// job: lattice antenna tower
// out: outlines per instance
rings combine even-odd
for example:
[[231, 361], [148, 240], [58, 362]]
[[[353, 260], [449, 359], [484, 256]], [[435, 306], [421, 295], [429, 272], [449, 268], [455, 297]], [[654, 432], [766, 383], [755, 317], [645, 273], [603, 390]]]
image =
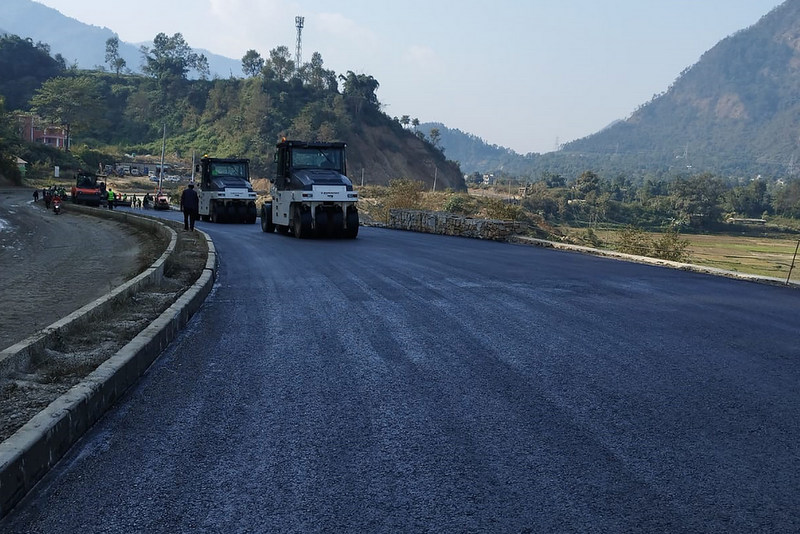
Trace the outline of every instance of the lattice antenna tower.
[[304, 17], [300, 16], [295, 16], [295, 23], [297, 31], [296, 45], [295, 62], [295, 68], [299, 69], [301, 67], [302, 55], [302, 30], [304, 26]]

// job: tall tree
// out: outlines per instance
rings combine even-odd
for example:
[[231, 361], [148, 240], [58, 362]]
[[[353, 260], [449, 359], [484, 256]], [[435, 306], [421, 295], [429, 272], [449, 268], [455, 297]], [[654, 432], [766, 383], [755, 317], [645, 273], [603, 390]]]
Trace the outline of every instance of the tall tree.
[[313, 89], [318, 90], [338, 91], [338, 83], [336, 80], [336, 75], [334, 71], [325, 69], [323, 59], [319, 52], [314, 52], [309, 63], [303, 65], [301, 70], [304, 71], [306, 80]]
[[598, 192], [600, 188], [600, 178], [594, 171], [585, 171], [573, 182], [573, 188], [577, 193], [580, 198], [584, 198], [589, 194], [593, 192]]
[[360, 74], [356, 74], [352, 71], [348, 71], [346, 75], [340, 75], [339, 77], [343, 82], [343, 94], [353, 108], [355, 114], [357, 117], [365, 104], [379, 110], [380, 104], [377, 97], [376, 92], [380, 85], [378, 81], [370, 75]]
[[242, 59], [242, 70], [246, 77], [254, 77], [261, 73], [264, 67], [265, 61], [257, 51], [253, 49], [246, 52]]
[[208, 76], [208, 60], [204, 55], [195, 53], [184, 39], [181, 33], [177, 33], [170, 37], [163, 33], [159, 33], [154, 39], [152, 48], [145, 46], [140, 48], [145, 63], [142, 68], [144, 73], [161, 81], [171, 78], [180, 79], [185, 79], [190, 69], [195, 69], [203, 77]]
[[122, 70], [126, 67], [126, 60], [119, 55], [119, 38], [115, 36], [106, 40], [105, 62], [109, 65], [110, 69], [118, 76]]
[[431, 143], [434, 147], [438, 147], [441, 139], [441, 134], [439, 129], [437, 128], [432, 128], [430, 131], [429, 135]]
[[704, 174], [684, 179], [676, 180], [671, 186], [671, 192], [674, 208], [682, 215], [691, 220], [698, 217], [700, 221], [716, 222], [720, 219], [721, 211], [720, 201], [726, 189], [725, 182], [709, 173]]
[[265, 70], [270, 77], [282, 81], [287, 81], [295, 71], [295, 63], [291, 58], [291, 54], [287, 46], [280, 46], [270, 51], [269, 58], [265, 64]]
[[72, 130], [88, 128], [101, 118], [105, 107], [101, 100], [95, 80], [88, 76], [58, 77], [46, 81], [31, 99], [32, 110], [50, 122], [64, 127], [66, 135], [66, 151], [70, 148]]

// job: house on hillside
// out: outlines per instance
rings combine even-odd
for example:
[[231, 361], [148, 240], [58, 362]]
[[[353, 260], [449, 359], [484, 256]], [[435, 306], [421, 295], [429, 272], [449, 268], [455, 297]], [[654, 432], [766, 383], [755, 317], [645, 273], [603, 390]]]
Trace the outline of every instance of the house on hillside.
[[66, 142], [66, 134], [64, 129], [59, 126], [44, 126], [42, 119], [35, 115], [29, 114], [16, 114], [19, 135], [22, 139], [29, 142], [46, 144], [60, 149], [64, 149]]

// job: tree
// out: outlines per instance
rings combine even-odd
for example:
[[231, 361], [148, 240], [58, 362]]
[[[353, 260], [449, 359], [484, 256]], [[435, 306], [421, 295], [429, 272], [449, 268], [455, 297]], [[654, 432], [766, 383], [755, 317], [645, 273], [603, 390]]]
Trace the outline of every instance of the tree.
[[600, 180], [598, 175], [592, 171], [585, 171], [576, 179], [573, 185], [573, 189], [576, 191], [580, 198], [585, 198], [589, 193], [598, 191], [600, 186]]
[[404, 128], [408, 127], [411, 121], [411, 119], [409, 115], [402, 115], [399, 121]]
[[760, 179], [756, 179], [746, 186], [735, 187], [728, 193], [728, 207], [737, 214], [747, 217], [759, 217], [770, 208], [766, 198], [766, 182]]
[[343, 94], [353, 108], [355, 114], [357, 117], [365, 104], [370, 106], [379, 110], [380, 104], [377, 98], [376, 92], [380, 85], [378, 81], [371, 76], [363, 74], [356, 74], [352, 71], [348, 71], [346, 75], [340, 75], [339, 77], [343, 82]]
[[420, 124], [420, 122], [418, 118], [414, 118], [411, 120], [411, 124], [415, 131], [416, 131]]
[[800, 180], [794, 179], [785, 185], [777, 192], [774, 204], [776, 213], [783, 216], [789, 217], [800, 218]]
[[115, 72], [118, 77], [121, 71], [126, 65], [126, 60], [119, 55], [119, 38], [115, 36], [106, 40], [105, 62], [109, 65], [110, 69]]
[[545, 170], [542, 174], [542, 181], [550, 188], [555, 188], [564, 187], [566, 184], [566, 179], [558, 173], [553, 173]]
[[429, 133], [429, 136], [431, 143], [434, 147], [438, 147], [440, 142], [441, 138], [440, 130], [437, 128], [432, 128]]
[[334, 71], [325, 69], [322, 57], [319, 52], [314, 52], [309, 63], [305, 65], [300, 69], [307, 72], [306, 78], [311, 87], [316, 90], [338, 91], [338, 83], [336, 80], [336, 75]]
[[264, 59], [261, 56], [256, 50], [251, 49], [246, 52], [242, 59], [242, 69], [246, 77], [254, 77], [261, 73], [265, 63]]
[[202, 54], [194, 53], [191, 48], [185, 41], [181, 33], [177, 33], [170, 37], [163, 33], [159, 33], [154, 39], [152, 49], [146, 46], [140, 48], [145, 62], [142, 68], [144, 73], [162, 82], [170, 78], [179, 79], [185, 79], [190, 69], [196, 69], [202, 78], [207, 75], [209, 71], [207, 58]]
[[46, 45], [35, 45], [31, 39], [24, 39], [15, 35], [1, 35], [0, 40], [0, 92], [5, 98], [6, 109], [13, 110], [25, 108], [36, 90], [44, 80], [60, 75], [65, 66], [60, 64], [48, 54]]
[[722, 180], [708, 173], [685, 179], [677, 180], [672, 184], [671, 191], [674, 207], [683, 216], [691, 220], [698, 218], [701, 222], [706, 221], [712, 222], [718, 221], [722, 212], [720, 202], [726, 188]]
[[280, 46], [270, 51], [268, 60], [266, 61], [264, 69], [270, 78], [285, 82], [291, 77], [295, 70], [295, 65], [288, 47], [284, 46]]
[[101, 119], [105, 107], [101, 101], [98, 89], [94, 80], [88, 76], [58, 77], [46, 81], [31, 99], [31, 104], [33, 111], [52, 123], [61, 125], [66, 130], [66, 140], [65, 149], [69, 150], [72, 130], [88, 128]]
[[0, 94], [0, 175], [10, 179], [15, 183], [19, 184], [21, 180], [20, 172], [16, 164], [16, 152], [19, 147], [19, 141], [12, 122], [6, 112], [4, 102], [4, 97]]

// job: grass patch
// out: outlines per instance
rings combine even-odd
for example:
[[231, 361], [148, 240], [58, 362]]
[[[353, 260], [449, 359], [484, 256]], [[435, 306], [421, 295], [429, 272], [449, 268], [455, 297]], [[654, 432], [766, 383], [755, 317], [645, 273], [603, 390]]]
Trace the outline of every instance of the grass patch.
[[[798, 243], [797, 239], [721, 235], [695, 234], [682, 234], [682, 238], [689, 240], [684, 261], [688, 263], [743, 273], [786, 279], [791, 266], [794, 253]], [[607, 230], [594, 230], [605, 248], [612, 248], [611, 244], [616, 243], [619, 239], [619, 232]], [[800, 282], [800, 266], [796, 263], [790, 280]], [[655, 237], [660, 234], [651, 234]]]

